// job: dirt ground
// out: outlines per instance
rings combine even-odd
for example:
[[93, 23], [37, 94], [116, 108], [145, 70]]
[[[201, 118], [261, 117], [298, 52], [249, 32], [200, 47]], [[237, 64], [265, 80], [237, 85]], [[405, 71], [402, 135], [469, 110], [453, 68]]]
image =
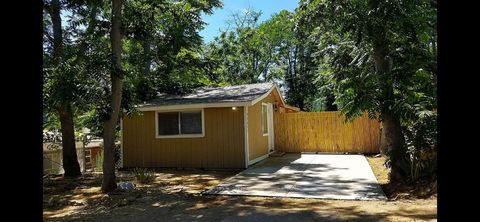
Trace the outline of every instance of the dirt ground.
[[[398, 194], [387, 201], [362, 201], [328, 200], [293, 198], [254, 197], [238, 196], [217, 196], [203, 195], [204, 192], [239, 172], [221, 171], [185, 170], [160, 169], [156, 171], [156, 181], [151, 185], [137, 185], [136, 190], [104, 194], [100, 192], [101, 174], [88, 174], [76, 179], [68, 179], [60, 177], [48, 177], [44, 179], [44, 200], [43, 213], [44, 221], [281, 221], [436, 221], [437, 215], [437, 202], [436, 195], [425, 198], [410, 197], [406, 198], [398, 198]], [[382, 186], [388, 183], [388, 171], [383, 165], [383, 157], [367, 157], [377, 179]], [[124, 171], [117, 174], [119, 181], [134, 181], [133, 176], [128, 172]]]

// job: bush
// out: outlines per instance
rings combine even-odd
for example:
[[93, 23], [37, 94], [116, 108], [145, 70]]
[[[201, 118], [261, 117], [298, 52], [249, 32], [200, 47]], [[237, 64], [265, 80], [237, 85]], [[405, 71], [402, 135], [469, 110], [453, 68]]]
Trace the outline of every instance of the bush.
[[154, 171], [143, 168], [135, 168], [133, 171], [135, 177], [137, 182], [138, 182], [141, 184], [148, 184], [152, 183], [155, 179], [155, 173]]
[[437, 116], [436, 112], [428, 111], [417, 112], [416, 120], [405, 125], [403, 130], [405, 135], [407, 150], [407, 154], [409, 155], [410, 165], [410, 179], [415, 182], [421, 180], [435, 181], [437, 173], [437, 121], [436, 123]]

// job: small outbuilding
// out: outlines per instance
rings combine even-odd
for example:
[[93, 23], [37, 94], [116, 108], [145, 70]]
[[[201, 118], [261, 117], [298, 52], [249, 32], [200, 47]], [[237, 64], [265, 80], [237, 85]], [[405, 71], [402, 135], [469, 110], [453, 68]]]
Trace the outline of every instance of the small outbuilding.
[[137, 167], [181, 167], [204, 168], [244, 168], [268, 157], [269, 153], [274, 152], [274, 117], [281, 112], [298, 112], [297, 108], [286, 105], [277, 86], [272, 83], [260, 83], [220, 87], [204, 87], [196, 89], [193, 93], [185, 95], [160, 95], [152, 100], [137, 106], [140, 113], [132, 116], [124, 116], [121, 121], [121, 144], [122, 166], [126, 168]]

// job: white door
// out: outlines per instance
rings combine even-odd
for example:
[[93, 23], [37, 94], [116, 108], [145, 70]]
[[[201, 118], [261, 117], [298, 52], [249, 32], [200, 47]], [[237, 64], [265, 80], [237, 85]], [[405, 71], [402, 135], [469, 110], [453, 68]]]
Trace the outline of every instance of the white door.
[[274, 136], [273, 117], [273, 105], [272, 103], [268, 103], [267, 113], [267, 117], [268, 135], [268, 152], [273, 152], [274, 150]]

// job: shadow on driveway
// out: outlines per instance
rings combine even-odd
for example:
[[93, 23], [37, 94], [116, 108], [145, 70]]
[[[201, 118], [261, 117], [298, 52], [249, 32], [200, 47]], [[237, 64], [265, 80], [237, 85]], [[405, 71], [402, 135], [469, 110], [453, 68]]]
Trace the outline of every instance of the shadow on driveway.
[[282, 157], [271, 157], [247, 169], [207, 192], [208, 194], [265, 196], [331, 199], [364, 200], [387, 200], [373, 173], [367, 161], [363, 155], [342, 155], [320, 154], [287, 154]]

